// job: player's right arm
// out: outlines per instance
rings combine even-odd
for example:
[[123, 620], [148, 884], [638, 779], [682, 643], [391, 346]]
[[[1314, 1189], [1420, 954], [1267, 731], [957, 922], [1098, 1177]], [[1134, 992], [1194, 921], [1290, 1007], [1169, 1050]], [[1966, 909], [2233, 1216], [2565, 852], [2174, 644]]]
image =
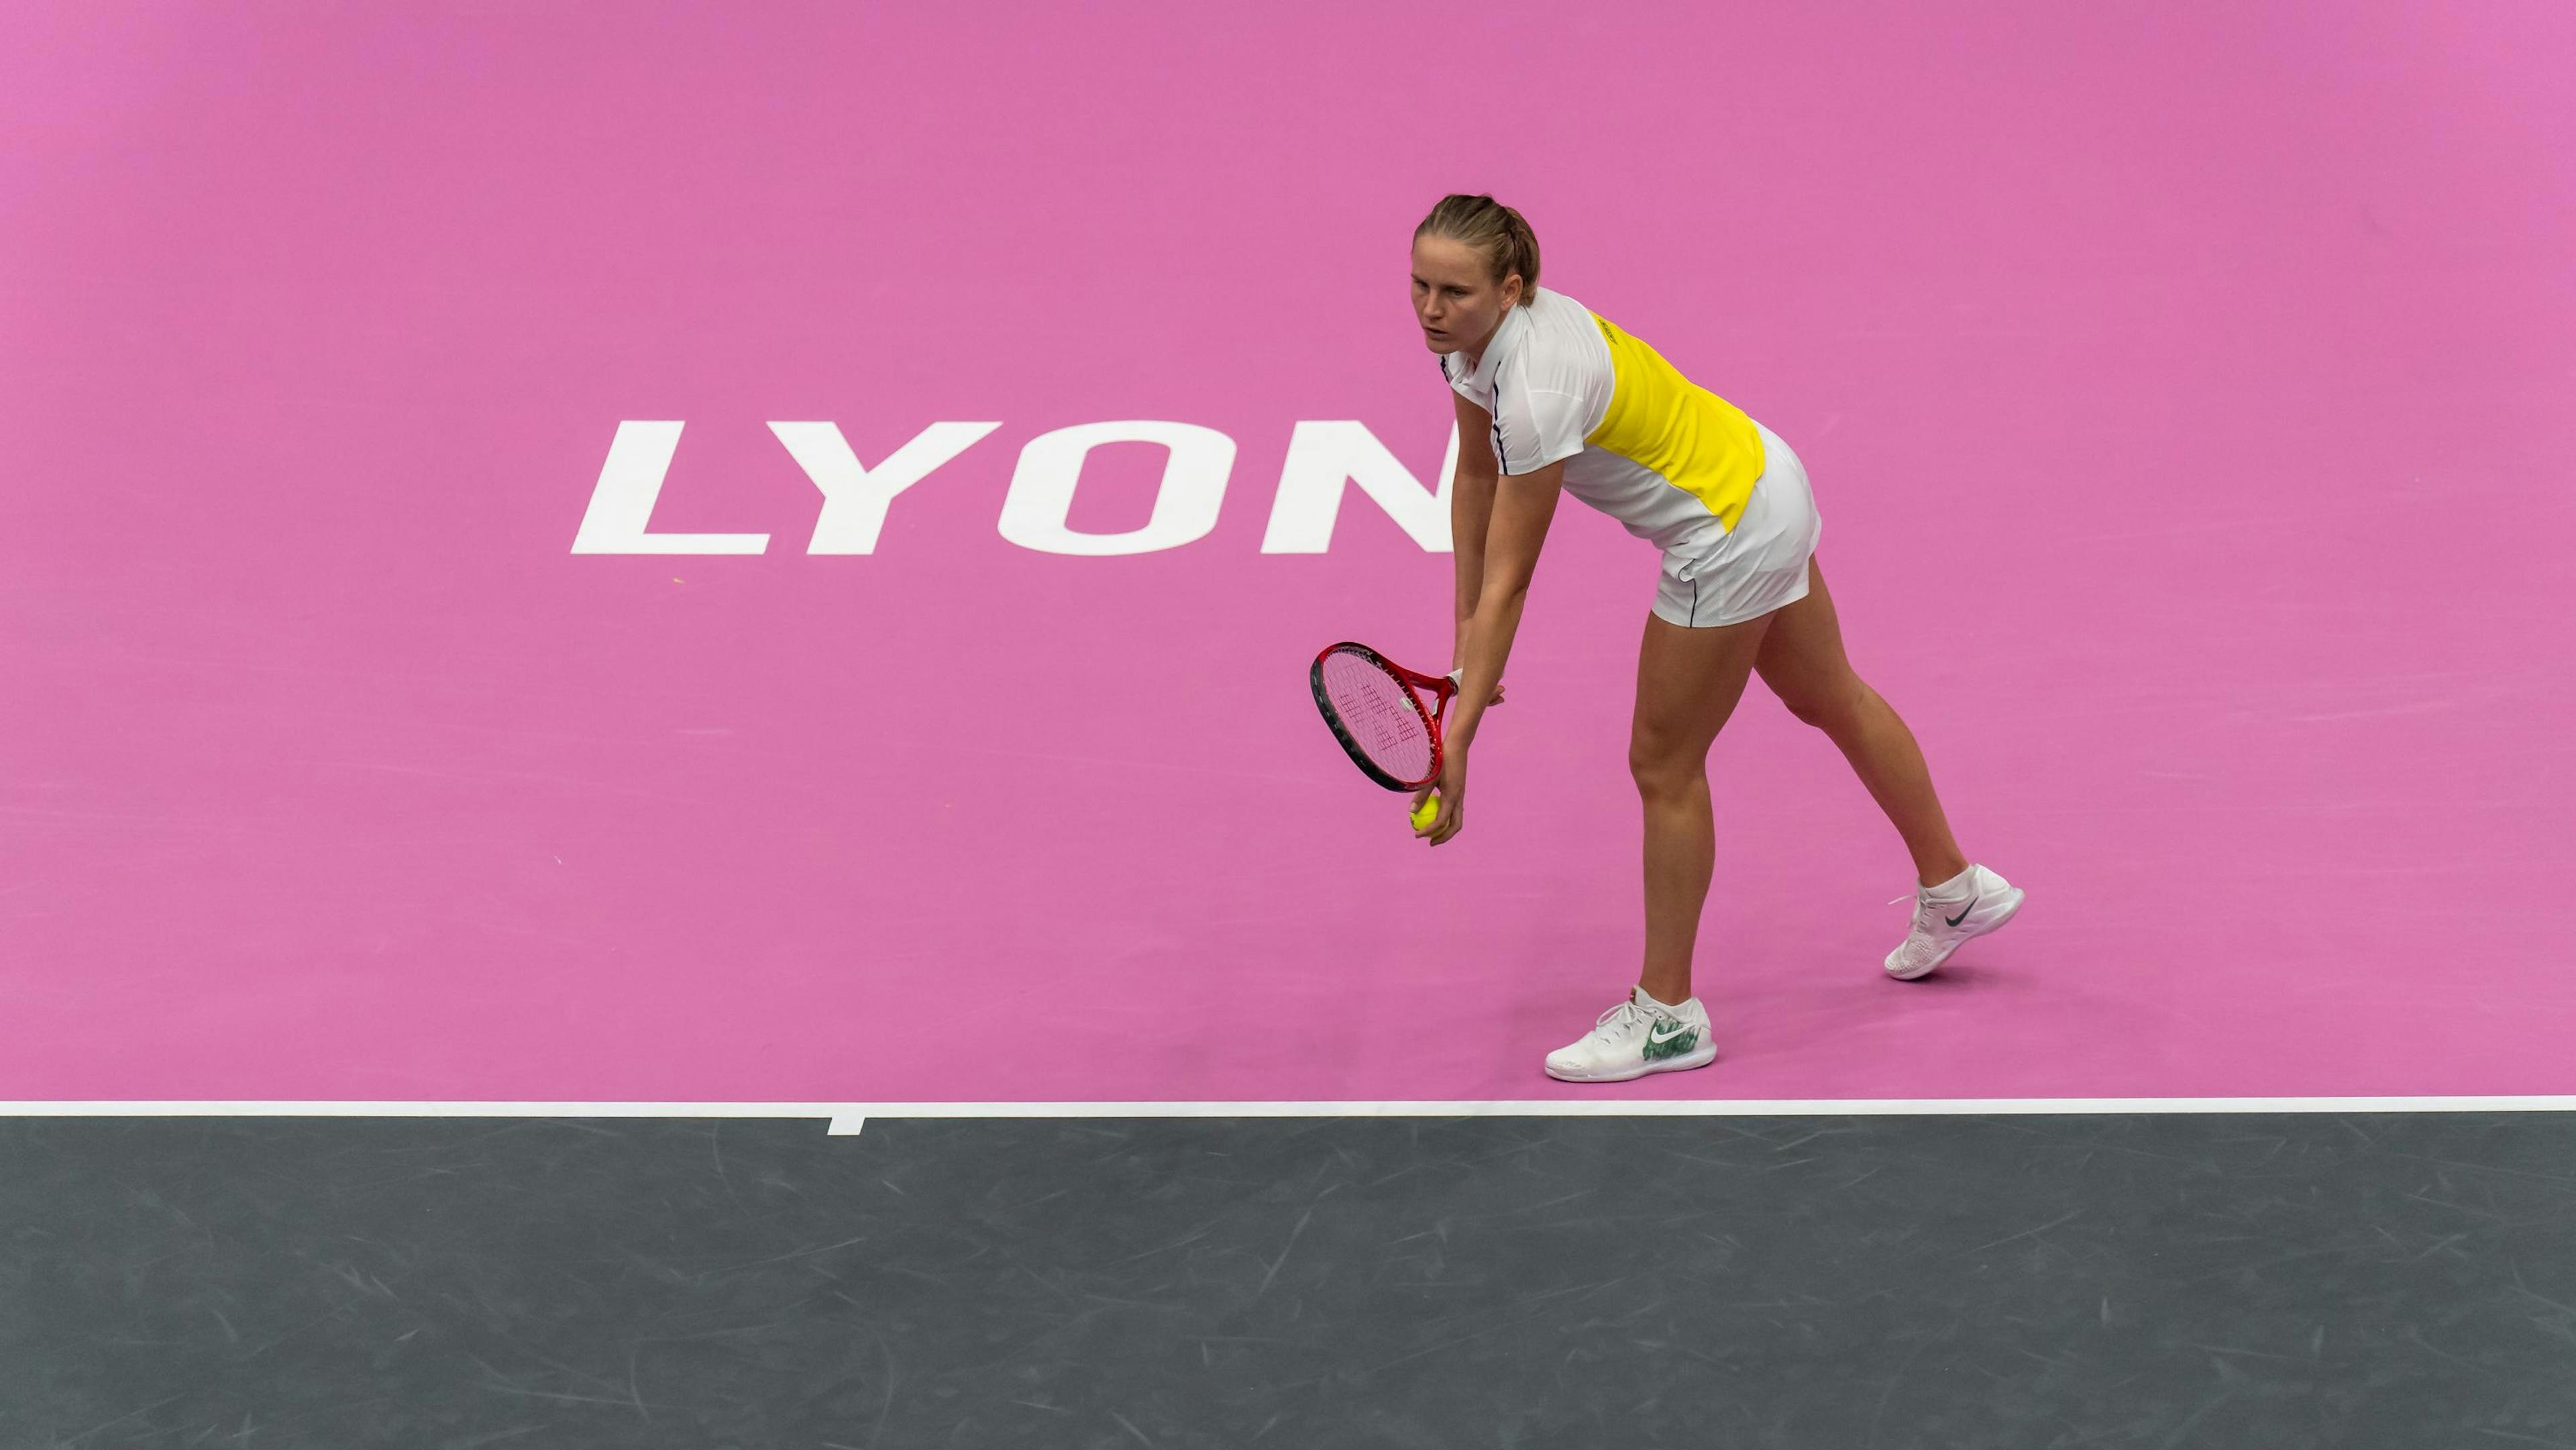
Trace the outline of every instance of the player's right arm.
[[1455, 573], [1455, 629], [1452, 671], [1464, 667], [1470, 629], [1478, 609], [1485, 562], [1485, 547], [1499, 476], [1499, 463], [1491, 448], [1493, 420], [1484, 408], [1452, 390], [1459, 440], [1458, 456], [1452, 483], [1452, 538]]

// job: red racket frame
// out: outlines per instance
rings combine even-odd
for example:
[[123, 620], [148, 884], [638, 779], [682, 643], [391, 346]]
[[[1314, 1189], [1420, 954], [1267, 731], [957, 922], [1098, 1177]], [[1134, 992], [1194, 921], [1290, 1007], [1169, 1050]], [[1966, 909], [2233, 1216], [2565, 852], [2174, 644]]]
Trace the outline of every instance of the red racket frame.
[[[1310, 667], [1310, 688], [1325, 723], [1362, 773], [1386, 789], [1398, 791], [1418, 790], [1439, 780], [1444, 756], [1443, 726], [1448, 707], [1458, 692], [1458, 683], [1448, 676], [1432, 676], [1397, 665], [1372, 648], [1354, 641], [1341, 641], [1321, 649]], [[1325, 660], [1336, 653], [1352, 654], [1386, 673], [1405, 689], [1405, 695], [1425, 724], [1431, 745], [1427, 776], [1403, 782], [1368, 759], [1331, 706], [1322, 678]], [[1425, 708], [1418, 692], [1432, 690], [1437, 710]]]

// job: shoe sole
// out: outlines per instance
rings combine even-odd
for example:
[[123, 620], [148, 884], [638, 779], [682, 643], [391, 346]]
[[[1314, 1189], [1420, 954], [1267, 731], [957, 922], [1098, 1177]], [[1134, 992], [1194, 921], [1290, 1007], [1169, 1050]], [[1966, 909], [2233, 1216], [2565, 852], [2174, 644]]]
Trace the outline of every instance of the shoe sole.
[[1714, 1062], [1717, 1056], [1713, 1044], [1707, 1044], [1682, 1057], [1645, 1062], [1633, 1070], [1595, 1075], [1576, 1075], [1560, 1072], [1550, 1064], [1543, 1067], [1547, 1075], [1559, 1081], [1579, 1083], [1601, 1083], [1630, 1081], [1653, 1073], [1694, 1069]]
[[2000, 913], [1992, 921], [1973, 932], [1962, 936], [1930, 964], [1913, 973], [1900, 973], [1891, 968], [1887, 970], [1887, 975], [1898, 981], [1915, 981], [1929, 975], [1949, 960], [1959, 948], [1971, 941], [1999, 930], [2016, 916], [2027, 894], [2020, 888], [2014, 888], [2011, 898]]

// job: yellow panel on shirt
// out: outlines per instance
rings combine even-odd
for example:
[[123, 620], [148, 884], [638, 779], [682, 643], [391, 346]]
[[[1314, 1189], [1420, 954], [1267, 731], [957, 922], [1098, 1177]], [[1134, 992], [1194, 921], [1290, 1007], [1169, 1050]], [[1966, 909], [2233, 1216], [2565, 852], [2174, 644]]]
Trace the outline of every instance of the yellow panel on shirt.
[[1635, 462], [1698, 499], [1731, 533], [1765, 467], [1764, 447], [1755, 426], [1744, 412], [1683, 376], [1648, 344], [1593, 314], [1611, 355], [1614, 377], [1613, 393], [1601, 421], [1583, 441]]

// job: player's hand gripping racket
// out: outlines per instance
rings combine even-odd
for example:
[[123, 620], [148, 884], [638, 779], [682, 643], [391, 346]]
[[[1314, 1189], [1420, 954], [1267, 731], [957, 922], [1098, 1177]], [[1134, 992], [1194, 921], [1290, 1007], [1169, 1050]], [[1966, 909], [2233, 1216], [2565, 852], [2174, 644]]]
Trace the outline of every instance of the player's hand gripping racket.
[[1426, 675], [1398, 666], [1364, 645], [1346, 641], [1329, 646], [1318, 655], [1309, 673], [1315, 703], [1337, 741], [1367, 778], [1392, 791], [1418, 790], [1439, 780], [1443, 761], [1442, 724], [1459, 684], [1454, 678]]

